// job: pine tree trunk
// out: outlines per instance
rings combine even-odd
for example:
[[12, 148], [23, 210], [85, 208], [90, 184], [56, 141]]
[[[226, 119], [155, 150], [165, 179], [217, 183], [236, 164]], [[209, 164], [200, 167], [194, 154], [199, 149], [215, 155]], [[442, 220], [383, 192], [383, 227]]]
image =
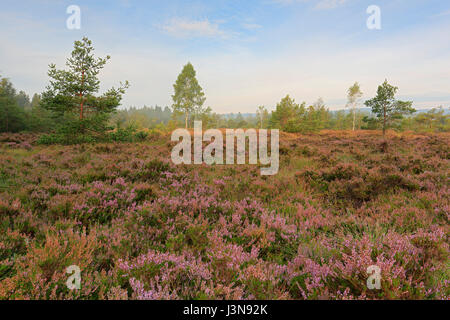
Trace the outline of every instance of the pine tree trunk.
[[386, 127], [386, 108], [384, 105], [383, 110], [383, 137], [385, 137]]

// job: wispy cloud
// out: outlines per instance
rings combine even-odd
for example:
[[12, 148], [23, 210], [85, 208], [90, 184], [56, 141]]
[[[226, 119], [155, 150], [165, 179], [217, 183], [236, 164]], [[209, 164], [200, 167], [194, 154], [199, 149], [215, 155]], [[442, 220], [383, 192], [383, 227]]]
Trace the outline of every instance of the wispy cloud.
[[220, 37], [224, 38], [227, 37], [227, 33], [220, 29], [220, 25], [217, 23], [211, 23], [208, 19], [200, 20], [190, 20], [183, 18], [173, 18], [161, 27], [165, 32], [173, 36], [178, 37], [184, 38], [203, 37]]
[[450, 15], [450, 10], [446, 11], [444, 11], [440, 13], [433, 15], [433, 17], [439, 17], [446, 16]]
[[258, 24], [254, 23], [244, 23], [243, 22], [242, 27], [248, 30], [254, 30], [262, 28], [262, 26]]
[[322, 10], [334, 9], [335, 8], [346, 3], [349, 0], [321, 0], [316, 4], [315, 9]]
[[272, 3], [275, 3], [284, 5], [288, 5], [296, 3], [305, 2], [311, 1], [309, 0], [271, 0]]
[[317, 3], [314, 5], [314, 9], [321, 10], [326, 10], [333, 9], [348, 2], [348, 0], [272, 0], [273, 3], [276, 3], [284, 5], [289, 5], [297, 3], [308, 3], [306, 2], [313, 3]]
[[[111, 12], [102, 10], [91, 1], [83, 7], [82, 30], [74, 31], [65, 29], [65, 6], [54, 8], [54, 0], [46, 6], [42, 6], [43, 0], [34, 0], [26, 5], [19, 1], [11, 2], [8, 9], [2, 8], [0, 13], [2, 46], [0, 52], [0, 74], [10, 78], [17, 88], [31, 94], [43, 91], [48, 81], [47, 71], [49, 62], [62, 67], [73, 46], [73, 41], [87, 35], [93, 40], [98, 56], [112, 55], [112, 59], [100, 75], [102, 90], [118, 84], [118, 80], [130, 80], [131, 87], [123, 99], [123, 106], [170, 105], [174, 81], [186, 62], [191, 60], [197, 71], [198, 79], [207, 96], [207, 104], [216, 112], [254, 112], [255, 107], [262, 104], [271, 109], [288, 92], [299, 101], [314, 102], [320, 95], [331, 109], [345, 106], [345, 94], [349, 86], [356, 81], [360, 82], [366, 99], [375, 95], [378, 85], [386, 78], [393, 84], [399, 86], [401, 99], [414, 101], [414, 107], [450, 106], [449, 43], [444, 41], [450, 32], [449, 5], [440, 8], [425, 6], [411, 6], [413, 1], [423, 4], [423, 0], [398, 1], [399, 7], [389, 8], [392, 22], [383, 26], [383, 33], [365, 29], [365, 7], [361, 6], [361, 20], [353, 21], [354, 14], [350, 7], [351, 1], [322, 4], [323, 10], [314, 9], [322, 0], [278, 0], [278, 5], [274, 5], [274, 0], [265, 0], [266, 5], [255, 8], [253, 1], [239, 2], [239, 6], [231, 6], [220, 1], [203, 1], [213, 7], [209, 10], [191, 9], [193, 1], [177, 0], [180, 7], [175, 10], [165, 2], [141, 2], [138, 7], [130, 0], [131, 6], [128, 10], [123, 5], [113, 4]], [[426, 19], [439, 12], [443, 19]], [[325, 13], [329, 15], [329, 19], [317, 19]], [[334, 17], [334, 9], [344, 11]], [[157, 11], [154, 3], [162, 3]], [[333, 28], [335, 23], [340, 23], [340, 28]]]

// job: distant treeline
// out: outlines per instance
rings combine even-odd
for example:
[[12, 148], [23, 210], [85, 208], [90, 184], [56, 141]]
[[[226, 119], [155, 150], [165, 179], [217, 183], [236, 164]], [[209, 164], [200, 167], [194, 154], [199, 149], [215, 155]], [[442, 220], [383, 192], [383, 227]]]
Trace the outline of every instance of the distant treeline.
[[17, 92], [12, 83], [6, 78], [2, 78], [0, 75], [0, 132], [19, 132], [23, 131], [42, 132], [50, 132], [55, 125], [55, 121], [51, 116], [51, 112], [41, 107], [40, 102], [42, 97], [38, 94], [34, 94], [32, 99], [23, 91]]
[[[352, 130], [353, 116], [351, 110], [328, 110], [320, 99], [314, 104], [307, 107], [305, 103], [300, 105], [300, 113], [294, 116], [288, 115], [284, 124], [276, 111], [269, 113], [265, 108], [252, 114], [231, 113], [225, 114], [209, 113], [194, 117], [191, 122], [195, 120], [203, 120], [203, 128], [278, 128], [288, 132], [313, 132], [324, 129], [333, 130]], [[184, 125], [182, 117], [174, 120], [171, 108], [158, 106], [150, 107], [139, 108], [133, 107], [129, 109], [120, 110], [112, 116], [112, 125], [116, 127], [133, 127], [137, 129], [156, 129], [164, 131], [179, 127]], [[399, 131], [408, 130], [422, 132], [442, 132], [450, 130], [450, 116], [448, 111], [440, 107], [417, 112], [413, 115], [405, 117], [393, 124], [393, 128]], [[368, 109], [356, 110], [356, 130], [372, 130], [381, 129], [382, 125], [374, 115]]]
[[[353, 116], [351, 110], [344, 110], [332, 111], [327, 108], [321, 99], [309, 106], [304, 103], [299, 105], [287, 95], [277, 106], [273, 112], [269, 112], [265, 107], [259, 107], [254, 114], [243, 114], [239, 113], [221, 114], [206, 112], [194, 116], [189, 121], [191, 127], [194, 120], [203, 120], [203, 128], [278, 128], [288, 132], [312, 132], [324, 129], [335, 130], [352, 130]], [[49, 133], [55, 128], [55, 120], [50, 112], [40, 106], [41, 94], [34, 94], [31, 99], [24, 91], [16, 91], [11, 82], [5, 78], [0, 78], [0, 132], [16, 132], [27, 131]], [[184, 120], [182, 116], [175, 116], [171, 108], [158, 106], [150, 107], [145, 106], [141, 108], [134, 107], [127, 109], [118, 110], [110, 119], [110, 129], [132, 127], [138, 130], [146, 128], [167, 131], [184, 125]], [[436, 132], [450, 131], [449, 112], [441, 107], [432, 109], [409, 116], [404, 117], [391, 126], [398, 131], [406, 130]], [[367, 110], [356, 110], [355, 124], [357, 129], [362, 130], [367, 129], [372, 130], [381, 128], [381, 124], [373, 114]]]
[[378, 88], [376, 96], [364, 102], [364, 106], [370, 111], [362, 110], [362, 91], [357, 81], [347, 90], [347, 110], [337, 111], [329, 111], [321, 98], [311, 105], [304, 103], [299, 104], [288, 95], [282, 99], [270, 113], [265, 106], [258, 106], [254, 114], [236, 114], [220, 115], [213, 112], [211, 107], [205, 107], [206, 96], [196, 77], [196, 72], [191, 62], [185, 65], [173, 86], [172, 105], [168, 107], [151, 107], [119, 109], [123, 97], [130, 84], [126, 81], [100, 94], [100, 81], [97, 76], [111, 57], [96, 58], [93, 53], [94, 48], [91, 41], [86, 37], [79, 41], [75, 41], [73, 50], [66, 63], [67, 69], [60, 70], [53, 64], [49, 65], [48, 74], [50, 81], [43, 94], [34, 94], [31, 99], [24, 91], [17, 92], [10, 80], [0, 76], [0, 132], [14, 132], [29, 131], [47, 133], [40, 138], [40, 143], [48, 144], [59, 143], [68, 144], [99, 141], [127, 141], [145, 139], [144, 128], [170, 131], [179, 127], [192, 128], [194, 120], [201, 120], [204, 128], [245, 128], [278, 129], [287, 132], [315, 132], [325, 129], [334, 130], [381, 129], [384, 135], [387, 129], [439, 132], [450, 130], [449, 115], [441, 108], [435, 108], [426, 112], [419, 113], [412, 107], [413, 101], [402, 101], [395, 98], [398, 88], [390, 84], [385, 80]]

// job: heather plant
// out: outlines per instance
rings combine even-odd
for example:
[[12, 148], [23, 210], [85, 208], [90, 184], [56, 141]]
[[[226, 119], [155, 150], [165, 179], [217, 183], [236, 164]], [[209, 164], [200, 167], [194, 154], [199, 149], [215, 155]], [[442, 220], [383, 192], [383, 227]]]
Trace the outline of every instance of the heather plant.
[[[137, 142], [103, 143], [63, 146], [35, 146], [35, 137], [21, 134], [4, 136], [0, 148], [0, 299], [449, 299], [448, 251], [448, 233], [450, 198], [448, 184], [449, 134], [389, 134], [390, 148], [385, 153], [377, 147], [383, 138], [379, 133], [323, 132], [319, 135], [280, 134], [280, 169], [277, 176], [261, 176], [256, 165], [175, 166], [168, 159], [172, 145], [168, 136]], [[81, 289], [70, 290], [67, 286], [66, 267], [77, 265], [81, 271]], [[381, 290], [367, 288], [368, 266], [377, 265], [381, 271]]]

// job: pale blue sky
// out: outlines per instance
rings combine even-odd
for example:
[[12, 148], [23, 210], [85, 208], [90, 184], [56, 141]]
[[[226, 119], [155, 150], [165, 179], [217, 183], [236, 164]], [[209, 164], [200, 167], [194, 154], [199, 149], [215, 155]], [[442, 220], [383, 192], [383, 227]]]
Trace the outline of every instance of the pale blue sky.
[[[31, 94], [43, 91], [48, 81], [46, 74], [48, 64], [53, 62], [62, 68], [74, 41], [85, 35], [92, 39], [99, 55], [109, 54], [113, 57], [101, 76], [105, 87], [118, 84], [119, 80], [129, 80], [132, 86], [123, 100], [123, 106], [170, 105], [173, 84], [183, 65], [189, 61], [193, 63], [207, 97], [207, 104], [217, 112], [254, 112], [258, 105], [264, 105], [270, 109], [287, 93], [299, 101], [311, 103], [321, 96], [331, 109], [344, 108], [347, 87], [359, 80], [366, 98], [374, 96], [377, 86], [386, 78], [399, 88], [401, 98], [413, 100], [416, 107], [450, 106], [450, 1], [442, 0], [208, 0], [187, 1], [183, 0], [147, 1], [129, 0], [107, 1], [22, 0], [18, 1], [0, 0], [0, 74], [10, 78], [18, 89], [22, 89]], [[66, 9], [71, 3], [81, 7], [81, 30], [67, 30], [66, 25]], [[378, 5], [381, 9], [382, 30], [369, 30], [366, 26], [367, 15], [366, 10], [369, 5]]]

